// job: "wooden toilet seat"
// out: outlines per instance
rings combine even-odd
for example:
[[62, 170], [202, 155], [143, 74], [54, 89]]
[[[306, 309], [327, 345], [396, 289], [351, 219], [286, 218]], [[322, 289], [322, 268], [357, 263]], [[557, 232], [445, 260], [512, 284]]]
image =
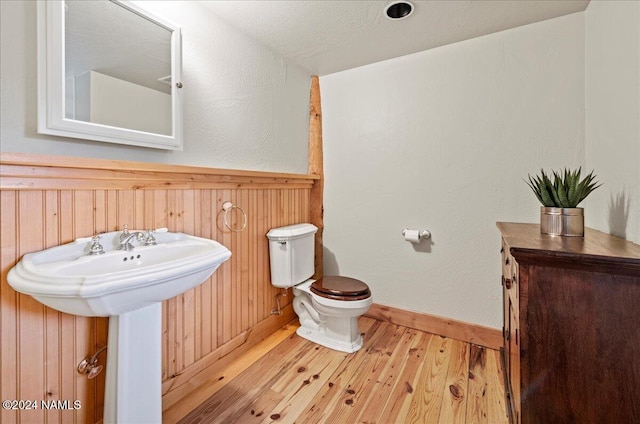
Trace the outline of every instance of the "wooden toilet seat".
[[339, 276], [324, 276], [311, 284], [310, 289], [312, 293], [325, 298], [344, 301], [353, 301], [366, 299], [371, 296], [370, 288], [363, 282], [354, 278]]

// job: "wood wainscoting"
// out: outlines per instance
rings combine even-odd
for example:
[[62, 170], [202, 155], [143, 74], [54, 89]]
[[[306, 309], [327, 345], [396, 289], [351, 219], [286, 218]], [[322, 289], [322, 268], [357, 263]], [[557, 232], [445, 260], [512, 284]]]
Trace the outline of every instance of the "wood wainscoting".
[[[72, 316], [47, 308], [30, 297], [15, 292], [7, 283], [7, 273], [24, 254], [103, 232], [120, 230], [125, 223], [132, 229], [165, 228], [217, 240], [232, 250], [232, 256], [201, 286], [163, 303], [163, 350], [162, 355], [163, 409], [180, 400], [180, 388], [203, 369], [224, 365], [292, 319], [291, 296], [283, 298], [283, 315], [270, 315], [278, 292], [270, 283], [267, 232], [272, 227], [310, 221], [310, 191], [320, 176], [228, 170], [108, 160], [1, 153], [0, 158], [1, 279], [0, 284], [0, 399], [81, 401], [81, 408], [74, 410], [0, 410], [0, 422], [94, 423], [102, 419], [105, 371], [92, 380], [76, 372], [79, 361], [107, 344], [107, 318], [88, 318]], [[248, 225], [242, 232], [229, 231], [223, 224], [222, 203], [228, 199], [247, 213]], [[240, 225], [241, 216], [233, 214], [231, 226]], [[106, 355], [100, 354], [100, 363], [105, 364]]]

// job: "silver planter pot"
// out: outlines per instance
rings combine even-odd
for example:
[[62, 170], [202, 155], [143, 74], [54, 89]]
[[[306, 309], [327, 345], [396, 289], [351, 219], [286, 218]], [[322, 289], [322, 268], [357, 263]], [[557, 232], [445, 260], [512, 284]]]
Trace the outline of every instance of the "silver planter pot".
[[540, 212], [540, 230], [542, 234], [565, 236], [575, 236], [580, 237], [584, 236], [584, 208], [566, 208], [546, 207], [542, 206]]

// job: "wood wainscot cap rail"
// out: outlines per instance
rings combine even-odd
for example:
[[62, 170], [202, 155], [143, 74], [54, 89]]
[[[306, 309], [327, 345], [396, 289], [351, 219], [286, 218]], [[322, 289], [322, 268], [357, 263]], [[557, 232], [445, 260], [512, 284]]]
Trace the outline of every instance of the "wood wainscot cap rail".
[[319, 177], [315, 175], [242, 170], [235, 170], [179, 165], [87, 158], [9, 153], [0, 153], [0, 188], [18, 190], [69, 189], [240, 189], [267, 188], [310, 188]]

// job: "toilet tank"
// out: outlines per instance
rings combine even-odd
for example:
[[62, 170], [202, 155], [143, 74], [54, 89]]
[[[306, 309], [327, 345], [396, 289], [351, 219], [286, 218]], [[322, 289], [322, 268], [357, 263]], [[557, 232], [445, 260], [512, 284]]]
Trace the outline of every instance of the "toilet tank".
[[271, 272], [271, 281], [273, 286], [282, 288], [286, 288], [294, 286], [310, 278], [314, 273], [314, 236], [318, 228], [310, 223], [292, 225], [271, 229], [267, 234], [269, 241], [270, 264]]

